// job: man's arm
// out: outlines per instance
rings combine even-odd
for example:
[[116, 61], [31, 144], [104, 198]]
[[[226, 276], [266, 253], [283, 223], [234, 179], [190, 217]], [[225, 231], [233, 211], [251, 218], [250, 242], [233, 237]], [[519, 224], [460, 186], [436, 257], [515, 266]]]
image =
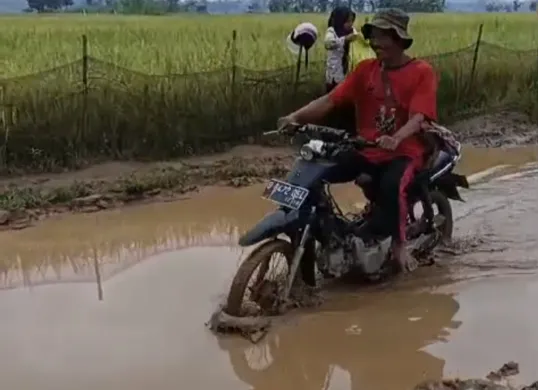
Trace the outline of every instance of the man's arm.
[[305, 106], [294, 112], [290, 116], [295, 122], [300, 124], [311, 123], [316, 123], [322, 120], [336, 107], [352, 103], [355, 99], [360, 83], [361, 66], [359, 64], [355, 70], [349, 74], [341, 84], [337, 85], [334, 90], [311, 102]]
[[403, 126], [394, 134], [394, 138], [399, 142], [404, 139], [418, 132], [422, 127], [423, 121], [433, 121], [437, 120], [437, 77], [433, 68], [428, 63], [423, 63], [421, 69], [421, 75], [410, 103], [410, 118], [407, 123]]
[[293, 118], [293, 121], [299, 124], [313, 123], [317, 123], [321, 121], [331, 112], [334, 107], [334, 103], [332, 101], [329, 97], [329, 94], [326, 94], [317, 99], [312, 101], [306, 105], [294, 112], [289, 116]]

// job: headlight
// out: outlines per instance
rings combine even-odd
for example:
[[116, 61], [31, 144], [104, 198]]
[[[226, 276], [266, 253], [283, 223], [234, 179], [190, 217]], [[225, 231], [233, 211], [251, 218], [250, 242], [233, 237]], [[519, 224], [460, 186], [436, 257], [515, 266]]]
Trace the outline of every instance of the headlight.
[[314, 153], [312, 149], [307, 145], [303, 145], [300, 149], [299, 153], [300, 153], [301, 158], [302, 158], [307, 161], [310, 161], [314, 159]]
[[313, 160], [317, 156], [323, 157], [324, 151], [324, 147], [325, 143], [320, 140], [311, 140], [302, 146], [300, 150], [300, 155], [304, 160], [309, 161]]

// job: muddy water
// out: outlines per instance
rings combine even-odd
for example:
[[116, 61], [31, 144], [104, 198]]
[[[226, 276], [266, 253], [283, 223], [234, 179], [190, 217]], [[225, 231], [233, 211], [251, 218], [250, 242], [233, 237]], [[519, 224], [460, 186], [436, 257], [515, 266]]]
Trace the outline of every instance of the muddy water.
[[[99, 262], [101, 275], [105, 279], [153, 254], [195, 246], [234, 246], [240, 233], [246, 230], [262, 216], [274, 208], [272, 204], [260, 199], [261, 185], [242, 189], [220, 188], [208, 189], [186, 201], [150, 205], [86, 215], [63, 216], [56, 220], [50, 220], [31, 229], [1, 233], [0, 244], [3, 248], [0, 257], [0, 288], [16, 287], [22, 284], [37, 284], [62, 281], [86, 281], [95, 279], [95, 262]], [[502, 168], [506, 173], [518, 168], [523, 164], [537, 160], [538, 147], [520, 147], [505, 149], [466, 148], [457, 170], [469, 175], [500, 164], [513, 166]], [[362, 202], [361, 190], [352, 185], [342, 185], [332, 189], [343, 210], [351, 210]]]
[[[175, 389], [186, 384], [193, 388], [253, 389], [405, 389], [424, 378], [435, 378], [445, 374], [482, 375], [511, 359], [519, 360], [524, 376], [534, 371], [532, 364], [538, 356], [538, 334], [530, 309], [538, 297], [538, 279], [532, 276], [498, 279], [499, 274], [534, 273], [538, 248], [538, 231], [532, 227], [538, 208], [535, 198], [538, 188], [536, 166], [525, 164], [536, 160], [534, 150], [530, 148], [501, 151], [467, 150], [459, 169], [468, 174], [499, 164], [517, 164], [521, 172], [489, 181], [464, 194], [468, 203], [455, 205], [457, 256], [446, 254], [440, 259], [441, 267], [422, 271], [408, 281], [389, 288], [351, 289], [333, 292], [322, 310], [293, 316], [256, 347], [237, 339], [217, 339], [202, 327], [226, 290], [242, 253], [234, 244], [238, 235], [274, 206], [259, 200], [259, 186], [243, 189], [210, 189], [189, 200], [51, 220], [31, 229], [0, 234], [2, 272], [0, 302], [3, 318], [0, 324], [0, 375], [7, 388], [36, 389]], [[358, 190], [348, 185], [334, 189], [339, 201], [347, 208], [357, 202]], [[434, 289], [428, 285], [478, 277], [459, 285]], [[103, 301], [97, 299], [96, 268], [102, 281]], [[490, 274], [496, 279], [483, 279]]]
[[530, 162], [538, 161], [538, 145], [526, 146], [502, 149], [496, 148], [487, 148], [463, 147], [462, 158], [458, 165], [457, 171], [469, 175], [499, 165], [511, 165], [517, 167]]

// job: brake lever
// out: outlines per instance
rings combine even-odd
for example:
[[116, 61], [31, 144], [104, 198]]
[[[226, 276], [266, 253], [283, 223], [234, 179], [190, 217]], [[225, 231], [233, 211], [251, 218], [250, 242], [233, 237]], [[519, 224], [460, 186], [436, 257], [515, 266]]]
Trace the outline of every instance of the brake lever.
[[270, 130], [272, 131], [263, 132], [262, 135], [265, 136], [276, 134], [279, 134], [283, 131], [279, 130]]
[[262, 133], [264, 136], [278, 134], [294, 135], [296, 133], [300, 133], [304, 132], [302, 131], [301, 130], [303, 126], [296, 123], [291, 123], [286, 125], [285, 125], [279, 129], [269, 131]]

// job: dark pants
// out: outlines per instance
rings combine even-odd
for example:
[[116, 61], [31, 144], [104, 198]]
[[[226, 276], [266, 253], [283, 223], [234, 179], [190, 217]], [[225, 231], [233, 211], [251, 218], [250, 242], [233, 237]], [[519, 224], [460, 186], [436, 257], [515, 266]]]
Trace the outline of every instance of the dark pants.
[[396, 242], [404, 242], [408, 209], [407, 198], [407, 189], [413, 179], [417, 166], [409, 157], [399, 157], [383, 163], [373, 163], [354, 151], [341, 157], [338, 166], [331, 170], [326, 180], [332, 183], [344, 183], [352, 181], [361, 174], [366, 174], [372, 177], [375, 190], [375, 206], [373, 219], [375, 225], [381, 227], [383, 231], [387, 231]]
[[[352, 134], [356, 134], [355, 113], [355, 108], [351, 104], [350, 106], [346, 106], [335, 109], [330, 113], [325, 122], [325, 125], [335, 128], [345, 130]], [[337, 83], [332, 83], [326, 84], [326, 92], [328, 93], [332, 91], [337, 85]]]

